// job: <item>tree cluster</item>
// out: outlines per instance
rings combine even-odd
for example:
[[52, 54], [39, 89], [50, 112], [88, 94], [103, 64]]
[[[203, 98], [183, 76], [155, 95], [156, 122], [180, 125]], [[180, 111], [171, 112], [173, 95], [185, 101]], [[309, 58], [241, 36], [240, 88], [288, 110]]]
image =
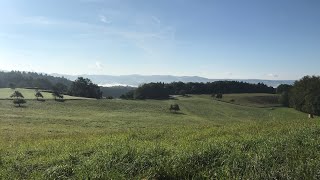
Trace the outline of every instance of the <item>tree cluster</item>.
[[73, 82], [69, 91], [69, 94], [73, 96], [81, 97], [92, 98], [101, 99], [102, 97], [102, 92], [100, 91], [100, 87], [96, 84], [92, 83], [91, 79], [80, 77], [78, 79]]
[[289, 104], [291, 108], [292, 107], [300, 111], [315, 115], [320, 115], [320, 76], [305, 76], [300, 80], [295, 82], [292, 88], [291, 87], [287, 93], [288, 97], [287, 101], [288, 100], [287, 104]]
[[168, 99], [170, 94], [170, 92], [169, 90], [164, 83], [147, 83], [149, 84], [144, 84], [136, 89], [134, 94], [134, 98], [137, 99]]

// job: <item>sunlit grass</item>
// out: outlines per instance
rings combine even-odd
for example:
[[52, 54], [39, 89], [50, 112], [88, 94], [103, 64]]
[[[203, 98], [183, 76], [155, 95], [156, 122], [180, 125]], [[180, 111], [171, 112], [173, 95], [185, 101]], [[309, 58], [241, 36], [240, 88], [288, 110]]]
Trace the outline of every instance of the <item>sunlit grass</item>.
[[[212, 100], [207, 94], [176, 99], [160, 101], [154, 100], [137, 101], [123, 100], [90, 100], [68, 101], [61, 103], [50, 100], [45, 102], [29, 101], [25, 108], [15, 108], [10, 100], [0, 100], [0, 179], [83, 179], [87, 178], [100, 179], [185, 179], [194, 178], [203, 179], [207, 178], [228, 179], [315, 179], [320, 178], [320, 136], [319, 118], [311, 120], [304, 114], [288, 108], [264, 108], [241, 106]], [[181, 109], [179, 114], [169, 113], [169, 104], [178, 103]]]

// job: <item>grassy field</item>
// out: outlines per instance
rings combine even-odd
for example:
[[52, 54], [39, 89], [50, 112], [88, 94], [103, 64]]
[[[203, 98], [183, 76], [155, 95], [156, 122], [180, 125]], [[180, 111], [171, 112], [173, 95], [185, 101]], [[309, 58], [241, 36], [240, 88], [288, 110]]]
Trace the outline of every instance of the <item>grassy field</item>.
[[[0, 99], [10, 99], [10, 95], [15, 91], [20, 91], [27, 100], [32, 100], [36, 99], [35, 95], [35, 90], [33, 89], [27, 89], [17, 88], [13, 90], [14, 89], [6, 88], [0, 88]], [[45, 92], [41, 92], [45, 99], [50, 100], [48, 99], [53, 99], [53, 97], [51, 93]], [[73, 96], [64, 95], [64, 99], [70, 99], [68, 100], [77, 99], [90, 99], [88, 98], [75, 97]]]
[[244, 106], [261, 107], [278, 107], [282, 106], [279, 103], [279, 95], [277, 94], [266, 94], [258, 93], [256, 94], [225, 94], [221, 100], [222, 101], [230, 103]]
[[[241, 95], [231, 95], [225, 96], [225, 102], [230, 97], [243, 106], [214, 100], [208, 95], [198, 95], [190, 97], [180, 97], [176, 100], [147, 100], [143, 101], [119, 100], [86, 100], [59, 102], [48, 100], [44, 102], [28, 101], [25, 108], [15, 108], [10, 100], [0, 100], [0, 179], [151, 179], [320, 179], [320, 118], [307, 119], [307, 115], [287, 108], [264, 106], [270, 103], [260, 101], [252, 103]], [[181, 112], [176, 114], [168, 112], [168, 108], [171, 103], [180, 104]], [[255, 94], [255, 97], [264, 96]]]

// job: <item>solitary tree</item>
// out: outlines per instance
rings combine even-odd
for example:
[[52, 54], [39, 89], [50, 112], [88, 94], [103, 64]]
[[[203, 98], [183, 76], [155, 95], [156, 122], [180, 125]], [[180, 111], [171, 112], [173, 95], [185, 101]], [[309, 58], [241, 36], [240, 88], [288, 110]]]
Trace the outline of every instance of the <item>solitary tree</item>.
[[64, 97], [63, 96], [60, 92], [56, 91], [54, 91], [53, 90], [52, 95], [56, 101], [60, 100], [59, 101], [63, 100]]
[[180, 108], [178, 104], [174, 104], [170, 105], [170, 109], [169, 107], [170, 112], [174, 111], [176, 113], [178, 111], [180, 111]]
[[38, 98], [43, 98], [43, 96], [41, 92], [40, 91], [36, 91], [35, 96], [37, 99], [38, 100], [40, 99]]
[[107, 96], [106, 99], [113, 99], [113, 96]]
[[21, 104], [25, 104], [26, 102], [24, 99], [24, 97], [21, 92], [17, 91], [16, 91], [9, 97], [14, 98], [13, 101], [13, 102], [16, 106], [17, 103], [20, 108], [21, 106]]
[[222, 99], [223, 98], [223, 94], [222, 93], [218, 93], [216, 96], [217, 99]]

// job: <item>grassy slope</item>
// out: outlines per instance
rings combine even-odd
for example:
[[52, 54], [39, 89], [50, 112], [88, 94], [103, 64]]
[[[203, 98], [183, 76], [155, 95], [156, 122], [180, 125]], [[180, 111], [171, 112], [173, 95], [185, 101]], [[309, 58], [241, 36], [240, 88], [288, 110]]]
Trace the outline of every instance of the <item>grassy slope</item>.
[[281, 106], [279, 103], [278, 98], [279, 100], [279, 95], [277, 94], [267, 94], [258, 93], [254, 94], [227, 94], [223, 95], [222, 101], [230, 103], [235, 104], [246, 106], [261, 107], [277, 107]]
[[[242, 106], [212, 100], [209, 96], [201, 95], [188, 98], [182, 98], [178, 100], [158, 101], [151, 100], [141, 101], [108, 100], [90, 101], [69, 101], [62, 103], [51, 101], [42, 102], [30, 101], [26, 108], [14, 108], [10, 101], [0, 101], [0, 178], [37, 179], [71, 178], [78, 179], [88, 177], [101, 179], [156, 178], [176, 178], [180, 179], [193, 178], [212, 178], [217, 177], [231, 179], [242, 177], [253, 179], [284, 178], [307, 179], [319, 177], [320, 161], [319, 119], [308, 120], [305, 114], [286, 108], [261, 108]], [[168, 112], [168, 106], [175, 101], [181, 106], [181, 114], [173, 114]]]
[[[16, 90], [20, 91], [23, 95], [25, 98], [30, 100], [32, 99], [36, 99], [34, 95], [35, 94], [35, 90], [31, 89], [26, 89], [18, 88], [14, 90], [13, 90], [9, 88], [0, 88], [0, 99], [10, 99], [10, 95]], [[44, 99], [53, 99], [53, 97], [51, 93], [43, 92], [42, 91], [42, 95], [44, 96]], [[72, 96], [64, 95], [64, 99], [89, 99], [87, 98], [76, 97]]]

